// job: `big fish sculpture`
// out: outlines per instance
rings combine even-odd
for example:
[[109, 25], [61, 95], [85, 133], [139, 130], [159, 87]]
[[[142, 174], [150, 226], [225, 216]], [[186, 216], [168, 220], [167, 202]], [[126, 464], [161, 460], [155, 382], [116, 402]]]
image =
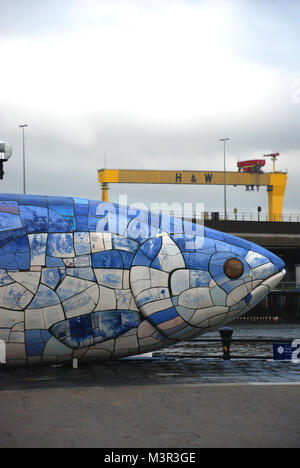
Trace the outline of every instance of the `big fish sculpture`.
[[262, 300], [283, 277], [285, 273], [283, 261], [271, 252], [245, 240], [179, 219], [103, 202], [74, 198], [2, 194], [0, 198], [0, 339], [6, 350], [6, 365], [36, 365], [71, 362], [74, 357], [80, 360], [109, 360], [153, 351], [176, 342], [197, 336], [223, 325], [248, 311]]

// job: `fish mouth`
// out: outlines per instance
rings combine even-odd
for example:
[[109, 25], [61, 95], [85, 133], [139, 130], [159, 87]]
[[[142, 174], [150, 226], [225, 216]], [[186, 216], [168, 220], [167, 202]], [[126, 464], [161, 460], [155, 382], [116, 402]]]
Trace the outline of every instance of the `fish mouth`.
[[282, 280], [286, 273], [286, 269], [284, 267], [283, 269], [264, 280], [263, 281], [260, 286], [264, 286], [263, 285], [268, 287], [270, 291], [274, 289], [279, 283]]
[[263, 280], [259, 285], [254, 288], [246, 299], [246, 302], [250, 310], [263, 300], [278, 284], [283, 278], [287, 271], [283, 268], [283, 269], [276, 273]]

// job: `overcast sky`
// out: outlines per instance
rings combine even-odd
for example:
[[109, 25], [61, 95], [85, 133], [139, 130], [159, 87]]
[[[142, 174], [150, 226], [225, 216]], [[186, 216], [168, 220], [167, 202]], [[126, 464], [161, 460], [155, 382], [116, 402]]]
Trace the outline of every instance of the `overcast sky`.
[[[22, 137], [20, 124], [28, 124], [26, 131], [27, 182], [28, 193], [82, 196], [96, 199], [100, 197], [100, 188], [97, 181], [97, 169], [103, 167], [104, 153], [108, 168], [196, 170], [223, 170], [223, 148], [219, 138], [230, 137], [226, 150], [228, 170], [236, 170], [237, 160], [259, 158], [266, 152], [280, 152], [277, 169], [288, 170], [289, 175], [284, 207], [284, 212], [299, 212], [300, 144], [300, 2], [296, 0], [47, 0], [0, 0], [0, 55], [1, 59], [0, 90], [0, 139], [12, 143], [13, 156], [5, 166], [5, 180], [1, 182], [3, 192], [22, 192]], [[128, 194], [128, 201], [203, 202], [207, 211], [223, 211], [223, 188], [196, 186], [136, 186], [110, 185], [110, 201], [117, 201], [119, 193]], [[228, 187], [228, 210], [255, 211], [259, 205], [267, 212], [267, 188], [249, 194], [243, 187]], [[266, 170], [271, 170], [271, 162], [267, 161]]]

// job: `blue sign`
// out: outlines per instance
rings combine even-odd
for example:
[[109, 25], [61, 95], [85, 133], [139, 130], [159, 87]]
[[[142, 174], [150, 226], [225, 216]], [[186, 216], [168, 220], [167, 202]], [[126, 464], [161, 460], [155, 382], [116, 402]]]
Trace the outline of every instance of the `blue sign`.
[[[299, 346], [297, 347], [293, 347], [291, 343], [276, 343], [278, 344], [273, 344], [273, 359], [276, 360], [289, 360], [293, 359], [293, 354], [298, 347], [300, 350]], [[300, 354], [300, 353], [296, 353], [299, 354]]]

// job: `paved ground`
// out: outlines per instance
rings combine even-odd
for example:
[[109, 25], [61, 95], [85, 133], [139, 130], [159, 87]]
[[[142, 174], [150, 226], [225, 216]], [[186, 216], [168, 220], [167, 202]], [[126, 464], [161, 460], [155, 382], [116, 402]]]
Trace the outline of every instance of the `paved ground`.
[[233, 360], [233, 361], [210, 360], [153, 361], [125, 361], [108, 364], [86, 365], [77, 370], [67, 367], [55, 368], [0, 370], [0, 447], [86, 447], [121, 448], [190, 448], [213, 447], [300, 447], [300, 366], [287, 362]]

